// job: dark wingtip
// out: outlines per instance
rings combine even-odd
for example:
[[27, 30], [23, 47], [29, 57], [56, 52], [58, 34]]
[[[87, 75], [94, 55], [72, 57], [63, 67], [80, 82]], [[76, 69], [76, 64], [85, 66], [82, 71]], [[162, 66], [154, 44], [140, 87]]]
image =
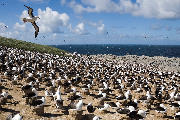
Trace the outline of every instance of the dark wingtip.
[[37, 34], [35, 34], [35, 38], [37, 38]]
[[31, 7], [29, 7], [25, 5], [24, 6], [29, 9]]

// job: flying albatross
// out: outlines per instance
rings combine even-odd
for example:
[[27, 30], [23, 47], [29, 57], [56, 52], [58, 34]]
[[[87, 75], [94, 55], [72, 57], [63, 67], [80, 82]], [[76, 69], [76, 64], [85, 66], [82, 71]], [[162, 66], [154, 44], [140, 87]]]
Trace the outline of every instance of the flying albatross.
[[35, 20], [36, 22], [37, 18], [41, 19], [37, 16], [34, 16], [33, 13], [33, 9], [25, 5], [24, 6], [28, 8], [28, 13], [30, 18], [23, 18], [24, 23], [27, 22], [31, 22], [35, 29], [35, 39], [37, 36], [39, 31], [39, 27], [37, 26]]

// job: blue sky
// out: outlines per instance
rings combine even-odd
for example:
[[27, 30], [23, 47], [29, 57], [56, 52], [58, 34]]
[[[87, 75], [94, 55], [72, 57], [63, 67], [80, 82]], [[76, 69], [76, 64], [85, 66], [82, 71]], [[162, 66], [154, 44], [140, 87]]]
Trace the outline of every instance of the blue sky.
[[[42, 44], [54, 45], [63, 44], [151, 44], [180, 45], [180, 0], [0, 0], [0, 35], [2, 36], [24, 40]], [[33, 26], [29, 23], [23, 23], [22, 18], [28, 17], [27, 10], [24, 6], [24, 4], [29, 6], [34, 9], [34, 15], [40, 17], [36, 24], [40, 27], [40, 31], [38, 36], [35, 40], [34, 35], [34, 30]], [[4, 27], [8, 25], [8, 28]]]

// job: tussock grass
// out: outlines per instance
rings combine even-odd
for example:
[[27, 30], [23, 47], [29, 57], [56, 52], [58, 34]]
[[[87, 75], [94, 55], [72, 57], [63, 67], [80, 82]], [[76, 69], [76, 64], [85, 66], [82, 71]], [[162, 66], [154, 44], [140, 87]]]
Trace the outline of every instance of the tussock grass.
[[52, 54], [57, 55], [65, 55], [65, 53], [68, 53], [66, 51], [58, 49], [59, 48], [52, 47], [50, 46], [37, 44], [33, 43], [20, 40], [16, 40], [16, 39], [1, 37], [0, 35], [0, 46], [5, 46], [7, 47], [20, 49], [30, 51], [44, 53]]

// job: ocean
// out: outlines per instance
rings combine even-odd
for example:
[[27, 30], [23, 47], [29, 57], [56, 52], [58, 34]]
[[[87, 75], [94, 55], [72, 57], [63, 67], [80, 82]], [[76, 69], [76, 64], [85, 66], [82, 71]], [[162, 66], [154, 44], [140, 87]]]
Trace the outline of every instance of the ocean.
[[154, 57], [152, 56], [176, 57], [180, 57], [180, 45], [123, 45], [107, 44], [105, 44], [100, 45], [51, 45], [57, 48], [62, 49], [71, 53], [76, 52], [80, 54], [92, 55], [101, 54], [111, 54], [120, 56], [129, 55], [136, 55], [140, 56], [142, 55]]

